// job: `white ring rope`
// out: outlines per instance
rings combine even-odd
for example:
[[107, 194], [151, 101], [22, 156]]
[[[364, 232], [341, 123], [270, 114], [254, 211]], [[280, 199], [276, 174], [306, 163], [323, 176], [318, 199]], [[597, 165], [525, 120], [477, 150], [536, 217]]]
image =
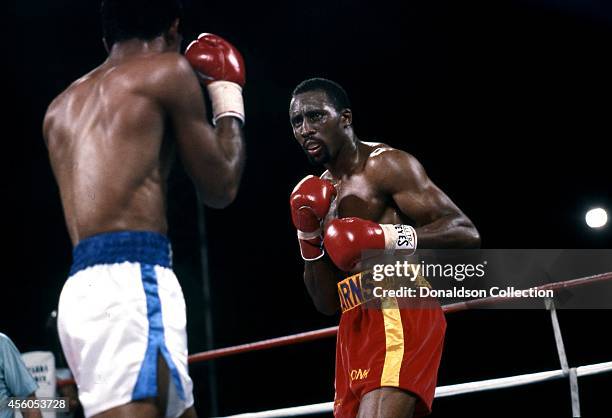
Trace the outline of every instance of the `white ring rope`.
[[[573, 416], [576, 417], [580, 416], [579, 410], [578, 387], [577, 378], [580, 377], [612, 371], [612, 361], [573, 368], [569, 367], [562, 339], [561, 332], [553, 301], [547, 300], [547, 309], [550, 310], [557, 349], [561, 366], [560, 370], [549, 371], [450, 385], [437, 387], [435, 393], [436, 398], [518, 386], [568, 377], [570, 380]], [[267, 418], [300, 416], [333, 412], [333, 401], [315, 404], [227, 416], [222, 418]], [[612, 272], [549, 284], [538, 287], [540, 289], [546, 288], [550, 289], [567, 288], [609, 280], [612, 278]], [[443, 306], [445, 313], [450, 313], [500, 301], [514, 299], [510, 298], [486, 298], [457, 303]], [[328, 329], [303, 334], [312, 337], [316, 334], [335, 332], [336, 326]], [[282, 337], [283, 342], [290, 338], [295, 339], [296, 336]], [[201, 353], [202, 361], [207, 354], [211, 359], [210, 353]], [[245, 351], [246, 347], [239, 347], [241, 351]], [[266, 341], [267, 346], [271, 345], [271, 341]]]
[[[558, 379], [568, 376], [570, 371], [566, 372], [562, 370], [555, 370], [507, 377], [452, 385], [437, 387], [435, 395], [436, 398], [452, 396], [468, 393], [519, 386], [534, 383]], [[333, 408], [333, 402], [327, 402], [316, 404], [294, 407], [228, 416], [223, 418], [271, 418], [300, 416], [332, 412]], [[612, 371], [612, 361], [583, 366], [576, 368], [576, 375], [580, 377]]]
[[246, 413], [224, 417], [218, 417], [221, 418], [264, 418], [285, 417], [289, 417], [309, 415], [321, 413], [328, 413], [333, 411], [333, 402], [326, 402], [324, 403], [314, 404], [302, 406], [285, 408], [251, 413]]

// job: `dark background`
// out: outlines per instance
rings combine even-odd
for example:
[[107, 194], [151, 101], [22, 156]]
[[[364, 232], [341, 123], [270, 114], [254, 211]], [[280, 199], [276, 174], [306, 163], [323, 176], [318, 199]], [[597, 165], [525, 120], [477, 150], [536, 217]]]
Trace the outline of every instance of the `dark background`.
[[[361, 139], [383, 141], [412, 153], [422, 162], [431, 177], [477, 225], [486, 248], [607, 248], [612, 240], [611, 227], [591, 231], [584, 223], [584, 211], [597, 204], [611, 209], [609, 151], [603, 149], [611, 137], [612, 66], [609, 53], [612, 39], [612, 6], [595, 0], [473, 1], [363, 1], [331, 0], [323, 2], [187, 2], [182, 26], [186, 43], [204, 30], [226, 37], [242, 51], [247, 65], [246, 103], [248, 159], [240, 194], [228, 210], [205, 210], [212, 291], [214, 347], [221, 347], [335, 325], [337, 318], [316, 313], [300, 279], [302, 266], [286, 200], [295, 183], [305, 175], [321, 171], [309, 165], [292, 137], [287, 112], [291, 90], [303, 79], [320, 75], [342, 83], [352, 100], [356, 133]], [[13, 287], [27, 293], [27, 304], [2, 317], [0, 331], [7, 333], [22, 351], [46, 348], [44, 322], [56, 303], [70, 265], [70, 247], [57, 190], [40, 133], [42, 117], [49, 102], [71, 82], [105, 60], [96, 1], [19, 2], [16, 7], [18, 38], [15, 66], [23, 122], [21, 132], [31, 160], [28, 206], [19, 210], [33, 213], [25, 227], [22, 248], [31, 258], [15, 280], [5, 280], [3, 299], [7, 301]], [[442, 385], [560, 368], [546, 311], [476, 311], [448, 315], [449, 329], [438, 383]], [[225, 358], [216, 362], [219, 414], [226, 414], [328, 401], [333, 397], [334, 339]], [[206, 349], [196, 199], [191, 185], [178, 164], [171, 177], [169, 216], [177, 272], [186, 295], [189, 318], [189, 348], [192, 353]], [[473, 416], [525, 415], [570, 416], [569, 384], [564, 380], [435, 401], [433, 417], [469, 414]], [[603, 337], [612, 316], [609, 311], [564, 311], [559, 313], [571, 367], [611, 360], [612, 346]], [[609, 409], [605, 396], [612, 384], [610, 374], [579, 379], [583, 416], [596, 416]], [[210, 414], [206, 364], [192, 365], [198, 408], [203, 416]]]

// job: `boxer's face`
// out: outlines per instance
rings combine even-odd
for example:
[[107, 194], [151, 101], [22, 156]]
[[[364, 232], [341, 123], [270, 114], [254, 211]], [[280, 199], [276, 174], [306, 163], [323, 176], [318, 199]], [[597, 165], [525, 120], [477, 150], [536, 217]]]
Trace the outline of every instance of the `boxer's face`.
[[324, 91], [312, 91], [299, 94], [293, 97], [290, 106], [290, 120], [295, 138], [303, 149], [311, 163], [319, 165], [325, 164], [334, 159], [346, 138], [343, 131], [343, 114], [336, 109], [333, 103]]

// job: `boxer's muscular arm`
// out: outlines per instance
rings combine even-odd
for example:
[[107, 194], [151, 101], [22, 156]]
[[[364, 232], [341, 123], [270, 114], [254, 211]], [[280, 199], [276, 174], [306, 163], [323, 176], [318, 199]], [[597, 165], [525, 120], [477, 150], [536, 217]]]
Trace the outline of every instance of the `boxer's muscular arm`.
[[173, 61], [171, 70], [158, 84], [160, 88], [161, 101], [176, 138], [179, 153], [187, 172], [193, 180], [204, 203], [212, 207], [219, 208], [227, 206], [235, 199], [243, 170], [245, 155], [245, 149], [241, 122], [233, 117], [223, 117], [218, 120], [215, 129], [208, 123], [202, 90], [195, 74], [186, 59], [177, 54], [172, 54], [168, 59]]
[[415, 228], [417, 232], [419, 248], [465, 248], [480, 247], [480, 236], [472, 222], [428, 177], [419, 161], [409, 154], [398, 150], [393, 150], [381, 153], [380, 157], [384, 157], [385, 169], [379, 180], [385, 191], [391, 195], [396, 205], [403, 214], [416, 222]]
[[327, 315], [334, 315], [339, 308], [339, 299], [337, 291], [337, 282], [344, 275], [333, 263], [326, 254], [325, 256], [315, 261], [306, 261], [304, 271], [304, 282], [308, 292], [315, 305], [316, 309], [320, 312]]
[[[305, 261], [304, 274], [304, 282], [308, 292], [317, 310], [326, 315], [332, 315], [336, 313], [340, 307], [337, 289], [337, 282], [343, 276], [343, 272], [337, 268], [326, 253], [324, 256], [315, 261]], [[327, 180], [333, 183], [333, 179], [327, 170], [321, 175], [321, 179]]]

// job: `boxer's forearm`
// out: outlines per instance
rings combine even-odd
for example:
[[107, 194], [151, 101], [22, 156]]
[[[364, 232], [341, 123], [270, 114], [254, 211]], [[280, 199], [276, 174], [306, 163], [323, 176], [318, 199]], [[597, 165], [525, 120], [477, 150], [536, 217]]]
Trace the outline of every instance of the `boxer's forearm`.
[[[181, 154], [187, 162], [188, 171], [195, 182], [204, 203], [215, 208], [222, 208], [232, 203], [236, 196], [244, 167], [245, 151], [242, 128], [245, 118], [242, 90], [245, 84], [245, 68], [244, 61], [240, 53], [231, 43], [219, 36], [209, 33], [203, 33], [186, 48], [185, 58], [206, 89], [212, 106], [214, 133], [207, 124], [197, 120], [205, 115], [203, 103], [200, 103], [201, 94], [195, 92], [193, 76], [188, 96], [182, 95], [171, 104], [176, 109], [175, 125], [188, 133], [183, 137], [184, 148]], [[189, 112], [190, 118], [184, 118], [184, 112]]]
[[477, 230], [471, 221], [466, 217], [462, 215], [453, 215], [440, 218], [429, 224], [416, 228], [418, 239], [418, 248], [480, 248], [480, 236]]
[[233, 117], [224, 117], [217, 120], [216, 133], [222, 153], [225, 159], [226, 170], [226, 174], [223, 178], [223, 188], [226, 192], [230, 203], [235, 199], [243, 173], [245, 158], [245, 153], [244, 134], [242, 128], [242, 123], [237, 119]]
[[326, 256], [314, 261], [305, 261], [304, 282], [317, 310], [322, 313], [328, 315], [334, 315], [339, 308], [339, 302], [337, 290], [337, 280], [341, 277], [341, 273]]

